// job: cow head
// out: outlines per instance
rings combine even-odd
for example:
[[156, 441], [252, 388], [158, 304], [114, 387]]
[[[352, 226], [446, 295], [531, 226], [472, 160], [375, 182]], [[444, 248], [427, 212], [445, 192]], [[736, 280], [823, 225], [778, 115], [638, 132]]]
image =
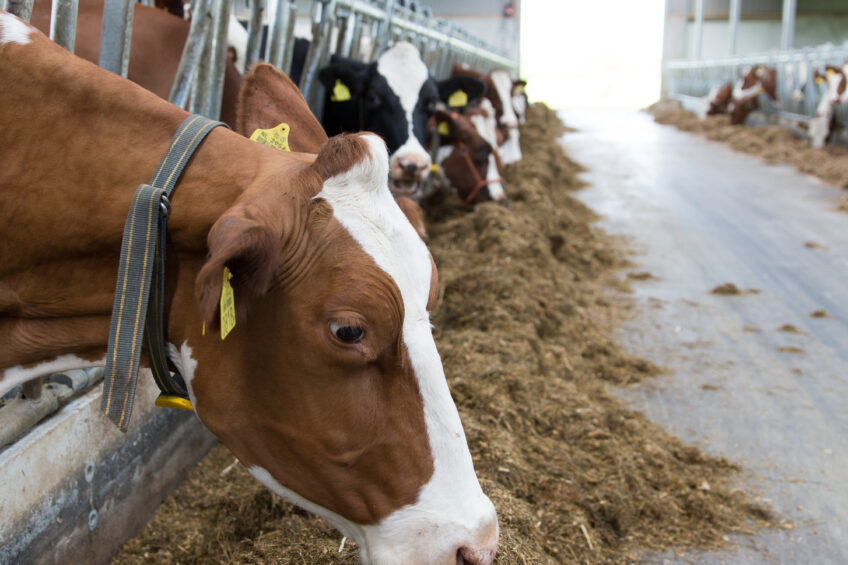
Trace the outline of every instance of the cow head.
[[822, 147], [831, 140], [835, 123], [835, 106], [846, 97], [846, 78], [843, 68], [827, 65], [823, 75], [816, 69], [814, 80], [816, 84], [824, 85], [826, 90], [822, 95], [814, 117], [808, 123], [808, 134], [811, 140], [812, 147]]
[[[429, 322], [429, 311], [437, 295], [437, 272], [426, 247], [395, 202], [387, 186], [388, 160], [384, 143], [373, 134], [332, 137], [312, 162], [302, 162], [290, 171], [290, 181], [268, 179], [273, 189], [238, 200], [214, 225], [208, 236], [209, 257], [197, 276], [196, 291], [207, 334], [196, 333], [174, 357], [186, 377], [198, 416], [237, 456], [258, 480], [285, 498], [321, 516], [360, 544], [364, 564], [406, 563], [452, 565], [458, 562], [490, 565], [499, 535], [494, 508], [479, 488], [457, 411], [451, 399]], [[215, 334], [224, 265], [231, 271], [239, 324], [223, 341]]]
[[512, 96], [512, 104], [520, 125], [526, 123], [529, 104], [528, 98], [525, 90], [527, 83], [524, 79], [518, 79], [513, 81]]
[[367, 65], [358, 61], [339, 57], [331, 58], [331, 64], [320, 71], [319, 76], [327, 91], [322, 123], [330, 135], [346, 131], [371, 131], [383, 137], [391, 154], [389, 174], [390, 188], [396, 195], [417, 196], [430, 173], [431, 159], [425, 148], [427, 123], [434, 111], [439, 100], [439, 84], [430, 75], [416, 48], [409, 43], [399, 42], [382, 54], [376, 62]]
[[472, 117], [488, 122], [483, 110], [468, 110], [465, 115], [443, 110], [437, 110], [434, 116], [435, 127], [440, 131], [442, 144], [438, 152], [438, 161], [445, 175], [460, 197], [469, 204], [490, 201], [506, 202], [507, 198], [501, 179], [499, 158], [495, 149], [478, 131]]

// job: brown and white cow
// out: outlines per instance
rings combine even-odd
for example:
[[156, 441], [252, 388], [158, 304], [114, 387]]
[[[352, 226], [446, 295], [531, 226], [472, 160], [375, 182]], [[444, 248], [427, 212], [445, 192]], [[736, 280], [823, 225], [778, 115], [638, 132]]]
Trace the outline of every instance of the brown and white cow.
[[510, 164], [522, 158], [519, 140], [518, 119], [515, 112], [512, 99], [513, 81], [506, 70], [497, 69], [486, 74], [480, 73], [462, 65], [454, 65], [452, 76], [469, 76], [477, 78], [486, 84], [485, 98], [490, 102], [493, 112], [493, 121], [495, 126], [503, 136], [503, 142], [499, 144], [498, 149], [504, 164]]
[[[427, 249], [395, 203], [387, 186], [388, 156], [383, 141], [370, 134], [342, 135], [329, 140], [316, 155], [281, 152], [217, 127], [193, 156], [171, 199], [166, 276], [166, 325], [172, 361], [186, 379], [198, 418], [228, 446], [255, 477], [278, 494], [325, 518], [360, 545], [364, 564], [492, 564], [499, 531], [493, 506], [480, 488], [432, 334], [428, 312], [437, 293], [436, 272]], [[0, 293], [0, 392], [46, 373], [103, 364], [123, 225], [136, 185], [149, 179], [186, 113], [136, 85], [68, 53], [16, 17], [0, 11]], [[224, 265], [232, 271], [238, 323], [224, 341], [215, 331]]]
[[737, 80], [732, 92], [732, 98], [727, 107], [731, 118], [731, 124], [736, 125], [743, 124], [751, 112], [759, 108], [759, 96], [763, 93], [776, 102], [776, 72], [774, 68], [761, 65], [745, 68], [741, 78]]
[[701, 116], [718, 115], [725, 114], [732, 97], [733, 87], [732, 83], [728, 82], [719, 87], [714, 87], [710, 92], [703, 100], [703, 104]]
[[[135, 4], [134, 10], [128, 78], [167, 100], [177, 71], [184, 46], [189, 33], [190, 23], [161, 9]], [[104, 0], [80, 0], [74, 50], [75, 54], [96, 64], [99, 59]], [[228, 61], [225, 72], [221, 104], [221, 121], [235, 127], [237, 99], [242, 78], [233, 61]], [[45, 34], [49, 32], [51, 3], [47, 0], [36, 0], [30, 22]]]
[[[465, 114], [439, 109], [434, 114], [433, 127], [438, 128], [441, 144], [436, 153], [436, 160], [444, 176], [459, 196], [469, 205], [487, 201], [506, 202], [507, 198], [502, 179], [502, 164], [494, 144], [495, 130], [487, 112], [480, 108], [468, 108]], [[479, 132], [490, 131], [489, 139], [485, 139]]]
[[830, 142], [835, 124], [835, 108], [841, 102], [848, 102], [848, 88], [846, 88], [846, 71], [848, 71], [848, 63], [842, 67], [827, 65], [823, 75], [817, 69], [814, 78], [815, 83], [825, 85], [825, 90], [821, 97], [814, 117], [809, 121], [808, 130], [812, 147], [819, 148]]

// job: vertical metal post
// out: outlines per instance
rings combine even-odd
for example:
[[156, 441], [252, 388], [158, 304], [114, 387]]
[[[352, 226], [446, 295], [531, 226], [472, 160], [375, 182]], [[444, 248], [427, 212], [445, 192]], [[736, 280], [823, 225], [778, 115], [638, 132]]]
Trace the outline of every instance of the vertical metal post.
[[202, 113], [206, 117], [217, 120], [220, 114], [223, 85], [226, 68], [228, 31], [232, 0], [216, 0], [213, 6], [212, 47], [211, 51], [212, 65], [204, 87], [207, 92], [207, 98]]
[[318, 69], [325, 61], [329, 47], [330, 38], [334, 24], [335, 12], [335, 0], [321, 0], [314, 3], [312, 34], [313, 39], [305, 62], [299, 86], [310, 107], [314, 111], [318, 97], [313, 88]]
[[72, 53], [74, 52], [75, 38], [77, 24], [78, 8], [78, 0], [53, 0], [51, 9], [50, 32], [50, 39], [52, 40]]
[[247, 40], [246, 59], [244, 67], [245, 71], [255, 62], [260, 58], [260, 53], [263, 25], [263, 14], [265, 10], [265, 0], [249, 0], [248, 36]]
[[6, 4], [8, 12], [27, 22], [30, 22], [34, 1], [35, 0], [8, 0]]
[[736, 55], [738, 47], [738, 30], [741, 12], [741, 0], [730, 0], [729, 13], [729, 23], [730, 45], [729, 52], [731, 56]]
[[794, 44], [794, 35], [796, 8], [796, 0], [783, 0], [782, 13], [781, 40], [780, 50], [789, 50], [793, 48]]
[[290, 13], [288, 0], [277, 0], [274, 21], [269, 31], [269, 37], [266, 58], [271, 64], [286, 71], [289, 70], [282, 66], [283, 52], [286, 40], [285, 33], [288, 27]]
[[169, 96], [169, 101], [182, 108], [186, 108], [193, 83], [197, 74], [206, 41], [210, 33], [209, 29], [212, 19], [210, 12], [210, 0], [197, 0], [193, 8], [193, 16], [191, 20], [190, 29], [179, 65]]
[[105, 0], [103, 12], [102, 31], [99, 58], [99, 65], [108, 70], [125, 77], [128, 73], [134, 4], [133, 0]]
[[341, 54], [346, 57], [353, 57], [355, 51], [358, 53], [359, 46], [361, 41], [362, 31], [362, 20], [363, 16], [359, 13], [355, 13], [353, 16], [353, 25], [350, 33], [346, 36], [344, 48]]
[[294, 42], [295, 40], [294, 31], [296, 20], [296, 4], [292, 1], [283, 5], [288, 11], [288, 18], [284, 38], [282, 58], [280, 68], [288, 74], [291, 70], [293, 56]]
[[704, 0], [695, 0], [695, 18], [694, 27], [695, 25], [694, 34], [695, 34], [694, 39], [693, 58], [697, 59], [701, 59], [702, 49], [703, 27], [704, 5]]
[[385, 8], [386, 12], [386, 19], [381, 25], [379, 41], [378, 47], [375, 51], [374, 57], [375, 59], [387, 49], [391, 34], [391, 26], [394, 10], [396, 0], [386, 0], [386, 4]]

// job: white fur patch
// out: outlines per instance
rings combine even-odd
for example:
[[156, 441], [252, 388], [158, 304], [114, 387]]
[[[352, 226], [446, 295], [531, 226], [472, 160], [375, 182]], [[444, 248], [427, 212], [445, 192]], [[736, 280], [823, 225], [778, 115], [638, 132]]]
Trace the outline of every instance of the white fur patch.
[[501, 123], [510, 126], [518, 126], [518, 121], [512, 106], [511, 98], [512, 84], [512, 80], [507, 71], [498, 69], [490, 73], [494, 85], [503, 107], [503, 113], [500, 120]]
[[399, 42], [380, 56], [377, 62], [377, 70], [386, 80], [388, 85], [398, 97], [406, 116], [408, 132], [408, 139], [392, 155], [400, 157], [413, 153], [426, 156], [429, 163], [429, 155], [414, 135], [413, 126], [413, 112], [417, 103], [422, 86], [429, 77], [429, 71], [421, 59], [418, 51], [412, 44], [405, 42]]
[[493, 147], [497, 147], [497, 142], [495, 113], [494, 108], [489, 100], [485, 98], [479, 103], [479, 108], [487, 112], [488, 116], [477, 114], [469, 116], [478, 134]]
[[517, 127], [510, 127], [508, 133], [508, 137], [500, 149], [502, 158], [504, 165], [519, 161], [522, 157], [519, 140], [519, 132]]
[[490, 153], [489, 158], [488, 167], [486, 180], [491, 182], [487, 185], [490, 196], [496, 201], [502, 201], [506, 199], [506, 193], [500, 181], [500, 176], [497, 167], [495, 156]]
[[735, 85], [733, 90], [732, 97], [735, 100], [739, 100], [757, 95], [762, 91], [762, 84], [758, 81], [753, 85], [747, 88], [742, 88], [744, 81], [740, 78]]
[[168, 343], [169, 358], [172, 362], [177, 370], [183, 378], [187, 388], [190, 400], [193, 406], [197, 406], [196, 398], [191, 385], [198, 364], [197, 360], [193, 358], [193, 351], [185, 340], [179, 350], [173, 343]]
[[7, 43], [17, 43], [23, 45], [30, 43], [30, 35], [34, 29], [24, 21], [13, 15], [8, 13], [4, 13], [0, 15], [0, 45]]
[[20, 365], [5, 369], [0, 375], [0, 396], [14, 388], [34, 378], [76, 369], [83, 369], [105, 365], [105, 358], [97, 361], [88, 361], [71, 354], [66, 354], [27, 368]]
[[233, 47], [236, 52], [236, 66], [239, 71], [245, 73], [248, 35], [245, 29], [239, 22], [235, 16], [231, 14], [228, 23], [228, 32], [227, 42], [229, 47]]
[[368, 564], [421, 563], [453, 563], [459, 547], [465, 545], [481, 546], [493, 550], [497, 540], [496, 515], [491, 501], [483, 494], [476, 477], [461, 422], [448, 388], [440, 358], [433, 338], [427, 309], [431, 272], [430, 257], [425, 245], [394, 201], [385, 176], [386, 152], [384, 144], [375, 136], [366, 136], [372, 157], [342, 175], [327, 180], [317, 198], [322, 198], [332, 207], [334, 215], [363, 249], [396, 283], [401, 293], [404, 305], [403, 337], [418, 384], [424, 408], [424, 415], [434, 466], [433, 477], [422, 488], [417, 502], [396, 511], [374, 526], [356, 526], [311, 504], [306, 508], [326, 517], [363, 548], [363, 562]]

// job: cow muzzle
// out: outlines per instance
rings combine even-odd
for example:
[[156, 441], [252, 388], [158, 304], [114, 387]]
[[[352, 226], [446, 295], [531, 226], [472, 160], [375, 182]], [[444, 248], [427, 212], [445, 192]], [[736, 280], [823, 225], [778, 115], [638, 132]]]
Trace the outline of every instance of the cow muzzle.
[[400, 196], [416, 196], [422, 189], [424, 182], [429, 176], [431, 168], [431, 161], [429, 155], [409, 154], [402, 156], [393, 156], [390, 163], [389, 180], [389, 186], [394, 194]]

